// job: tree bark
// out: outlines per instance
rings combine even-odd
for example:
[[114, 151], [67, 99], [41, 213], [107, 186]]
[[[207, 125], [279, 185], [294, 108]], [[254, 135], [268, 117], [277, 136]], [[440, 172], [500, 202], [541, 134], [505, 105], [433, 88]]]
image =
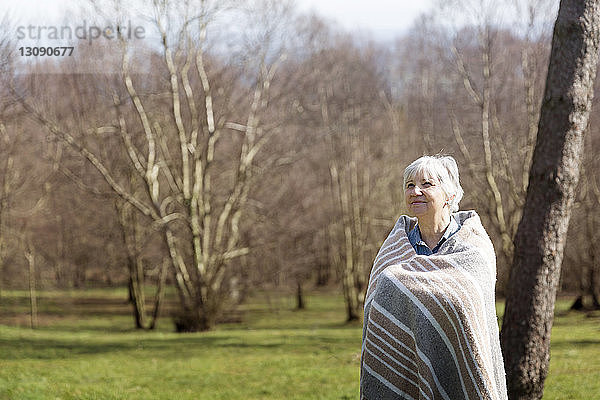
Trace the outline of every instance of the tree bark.
[[170, 264], [167, 259], [164, 259], [161, 268], [156, 292], [154, 298], [154, 307], [150, 324], [149, 329], [153, 331], [156, 327], [158, 318], [159, 318], [162, 305], [164, 298], [164, 290], [166, 281], [167, 273]]
[[37, 304], [36, 281], [35, 258], [33, 251], [28, 247], [25, 251], [25, 256], [28, 262], [29, 267], [28, 272], [29, 281], [30, 313], [30, 325], [32, 329], [36, 329], [38, 326], [38, 309]]
[[305, 307], [304, 296], [302, 285], [302, 283], [300, 279], [299, 278], [297, 281], [297, 291], [296, 295], [297, 303], [296, 309], [299, 310], [303, 310], [307, 307]]
[[[358, 165], [363, 162], [367, 139], [362, 137], [359, 128], [351, 128], [353, 123], [343, 116], [340, 123], [344, 128], [337, 126], [330, 118], [327, 90], [323, 87], [319, 89], [320, 96], [321, 116], [324, 127], [328, 130], [329, 144], [332, 156], [329, 163], [331, 188], [333, 198], [340, 216], [341, 228], [343, 239], [340, 237], [342, 255], [336, 258], [341, 277], [343, 294], [346, 307], [348, 322], [359, 320], [364, 303], [365, 273], [365, 251], [367, 247], [368, 232], [365, 205], [368, 201], [369, 183], [370, 176], [368, 170], [360, 171]], [[356, 107], [351, 110], [356, 114], [360, 114], [360, 109]]]
[[[5, 259], [4, 259], [6, 248], [5, 244], [6, 240], [5, 238], [6, 234], [4, 228], [6, 224], [6, 219], [8, 215], [9, 202], [9, 198], [11, 190], [10, 184], [14, 160], [11, 152], [2, 154], [2, 168], [0, 171], [0, 252], [0, 300], [2, 296], [2, 288], [4, 285], [6, 275], [5, 270]], [[4, 124], [0, 120], [0, 138], [3, 149], [10, 149], [10, 145], [11, 141]]]
[[[582, 295], [584, 299], [588, 294], [591, 298], [591, 309], [596, 310], [600, 309], [600, 302], [596, 293], [597, 279], [597, 268], [596, 245], [597, 235], [595, 234], [596, 230], [596, 225], [594, 220], [588, 217], [586, 228], [587, 238], [589, 239], [589, 243], [587, 244], [589, 256], [589, 262], [587, 270], [587, 282], [584, 282], [582, 290]], [[590, 213], [596, 210], [590, 209]], [[586, 281], [582, 275], [582, 281]]]
[[131, 302], [133, 309], [134, 322], [137, 329], [146, 329], [148, 325], [146, 311], [146, 302], [144, 294], [144, 285], [145, 277], [140, 255], [141, 252], [138, 235], [138, 222], [134, 211], [125, 203], [120, 200], [116, 200], [115, 205], [118, 217], [122, 238], [127, 256], [127, 266], [129, 277], [129, 282], [128, 286], [129, 292], [129, 301]]
[[538, 133], [529, 180], [526, 202], [515, 239], [515, 252], [508, 286], [506, 307], [501, 339], [507, 375], [509, 399], [541, 399], [548, 369], [550, 340], [554, 306], [567, 230], [579, 174], [584, 136], [591, 108], [598, 56], [598, 43], [600, 39], [600, 0], [562, 0], [554, 29], [551, 55], [538, 128]]

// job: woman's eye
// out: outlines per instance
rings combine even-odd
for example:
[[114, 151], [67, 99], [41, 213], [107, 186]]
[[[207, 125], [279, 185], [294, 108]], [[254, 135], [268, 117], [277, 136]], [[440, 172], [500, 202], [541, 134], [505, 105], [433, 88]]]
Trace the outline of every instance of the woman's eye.
[[415, 185], [412, 183], [408, 183], [406, 187], [409, 188], [413, 188]]
[[424, 182], [423, 185], [424, 187], [428, 187], [434, 185], [430, 182]]

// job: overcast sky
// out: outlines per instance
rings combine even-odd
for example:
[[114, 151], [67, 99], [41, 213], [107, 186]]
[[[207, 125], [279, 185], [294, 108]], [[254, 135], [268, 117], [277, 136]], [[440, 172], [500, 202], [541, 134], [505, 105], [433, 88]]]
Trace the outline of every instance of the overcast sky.
[[365, 29], [372, 31], [376, 37], [385, 38], [393, 37], [407, 29], [419, 14], [430, 9], [432, 5], [432, 0], [296, 0], [299, 10], [304, 11], [312, 10], [328, 18], [336, 19], [347, 30]]
[[[432, 0], [296, 0], [298, 10], [306, 12], [313, 11], [329, 19], [336, 20], [345, 29], [351, 31], [371, 31], [375, 37], [382, 39], [389, 39], [406, 30], [420, 13], [431, 8]], [[0, 14], [10, 10], [12, 18], [20, 25], [34, 24], [38, 25], [60, 23], [66, 15], [66, 10], [69, 5], [78, 4], [76, 0], [0, 0]]]

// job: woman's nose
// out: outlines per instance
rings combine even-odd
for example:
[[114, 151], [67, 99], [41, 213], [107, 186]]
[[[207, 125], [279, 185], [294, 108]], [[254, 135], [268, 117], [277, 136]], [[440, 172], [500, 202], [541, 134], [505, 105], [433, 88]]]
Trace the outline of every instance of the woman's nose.
[[422, 194], [422, 191], [420, 187], [416, 185], [413, 187], [413, 191], [415, 195], [418, 195]]

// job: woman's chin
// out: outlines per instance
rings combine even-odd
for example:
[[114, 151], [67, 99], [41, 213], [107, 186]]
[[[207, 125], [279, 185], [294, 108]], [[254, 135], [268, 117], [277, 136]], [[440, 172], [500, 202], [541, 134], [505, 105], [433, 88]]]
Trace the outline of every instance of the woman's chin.
[[414, 205], [410, 207], [409, 208], [409, 212], [411, 216], [419, 217], [424, 215], [427, 214], [427, 210], [426, 206], [422, 205]]

